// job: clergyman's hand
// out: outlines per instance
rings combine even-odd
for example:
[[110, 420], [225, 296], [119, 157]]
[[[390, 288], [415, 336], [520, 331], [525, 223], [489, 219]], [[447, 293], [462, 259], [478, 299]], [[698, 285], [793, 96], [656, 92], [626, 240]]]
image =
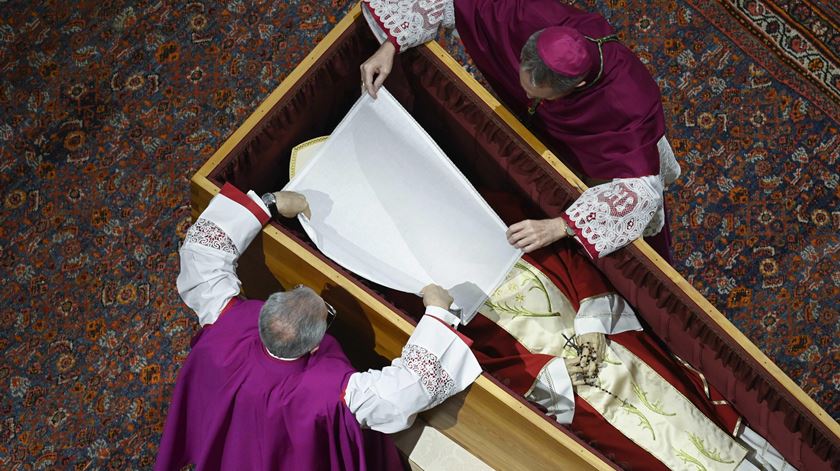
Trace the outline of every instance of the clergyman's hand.
[[574, 357], [570, 358], [564, 358], [563, 361], [565, 362], [566, 368], [573, 386], [576, 391], [576, 387], [586, 384], [586, 373], [580, 365], [580, 357]]
[[291, 191], [280, 191], [274, 193], [276, 200], [277, 211], [281, 215], [288, 218], [296, 217], [298, 214], [302, 213], [309, 219], [311, 216], [311, 211], [304, 195]]
[[604, 359], [606, 347], [606, 339], [605, 334], [596, 332], [582, 334], [577, 336], [577, 344], [584, 348], [583, 354], [594, 355], [594, 361], [587, 365], [591, 369], [597, 369], [600, 364]]
[[366, 91], [372, 98], [376, 99], [378, 90], [392, 70], [396, 47], [389, 41], [385, 41], [375, 53], [360, 66], [363, 92]]
[[429, 284], [421, 290], [421, 294], [423, 297], [423, 302], [425, 307], [436, 306], [448, 310], [453, 302], [452, 296], [444, 289], [438, 285], [434, 284]]
[[521, 221], [510, 226], [506, 233], [507, 239], [510, 244], [528, 253], [548, 245], [558, 240], [566, 235], [565, 229], [566, 225], [564, 220], [559, 217], [554, 219], [532, 220], [527, 220]]

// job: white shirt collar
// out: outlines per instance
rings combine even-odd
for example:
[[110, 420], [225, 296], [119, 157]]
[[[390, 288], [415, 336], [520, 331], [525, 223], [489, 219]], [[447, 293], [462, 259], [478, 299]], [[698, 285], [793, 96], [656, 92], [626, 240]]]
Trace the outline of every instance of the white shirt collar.
[[293, 361], [298, 359], [302, 357], [301, 356], [290, 358], [279, 357], [274, 355], [264, 346], [264, 349], [267, 354], [273, 358], [284, 361]]

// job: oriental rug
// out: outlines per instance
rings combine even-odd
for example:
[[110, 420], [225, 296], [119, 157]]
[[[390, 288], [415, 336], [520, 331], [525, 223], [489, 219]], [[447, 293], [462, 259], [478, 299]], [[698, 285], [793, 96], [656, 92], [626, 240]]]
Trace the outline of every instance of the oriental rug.
[[[197, 324], [175, 293], [179, 244], [190, 221], [188, 178], [353, 5], [345, 0], [144, 2], [128, 0], [61, 2], [2, 0], [0, 4], [0, 264], [3, 290], [0, 300], [0, 383], [6, 392], [0, 399], [0, 468], [148, 469], [154, 458], [172, 386]], [[840, 213], [838, 60], [840, 11], [834, 3], [815, 0], [765, 1], [687, 1], [587, 0], [579, 4], [602, 11], [621, 31], [621, 38], [649, 65], [663, 92], [670, 138], [685, 173], [669, 194], [677, 269], [834, 417], [840, 419], [840, 342], [838, 335], [840, 288]], [[453, 35], [441, 40], [471, 70]]]

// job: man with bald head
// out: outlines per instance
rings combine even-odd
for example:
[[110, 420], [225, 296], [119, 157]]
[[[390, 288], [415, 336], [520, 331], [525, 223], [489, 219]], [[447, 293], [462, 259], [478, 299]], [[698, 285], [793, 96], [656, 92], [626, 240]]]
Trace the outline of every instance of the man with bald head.
[[467, 387], [482, 371], [473, 355], [454, 329], [460, 319], [448, 311], [453, 299], [438, 285], [428, 285], [422, 293], [426, 311], [399, 357], [383, 369], [356, 373], [336, 340], [326, 332], [337, 312], [309, 287], [303, 286], [272, 294], [265, 302], [240, 298], [240, 282], [235, 272], [237, 259], [271, 217], [293, 217], [310, 212], [304, 196], [291, 192], [268, 193], [260, 197], [250, 190], [247, 194], [227, 183], [189, 230], [180, 251], [182, 269], [177, 281], [178, 291], [187, 305], [195, 311], [202, 328], [193, 339], [191, 351], [179, 373], [162, 438], [155, 468], [159, 470], [179, 469], [192, 463], [199, 469], [400, 469], [403, 465], [394, 445], [386, 435], [409, 427], [417, 413], [434, 406]]

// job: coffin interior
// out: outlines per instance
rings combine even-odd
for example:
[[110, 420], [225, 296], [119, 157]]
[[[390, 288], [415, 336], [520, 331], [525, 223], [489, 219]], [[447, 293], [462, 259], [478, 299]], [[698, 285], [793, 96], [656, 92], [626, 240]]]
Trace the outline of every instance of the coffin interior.
[[[705, 373], [709, 382], [718, 388], [756, 430], [763, 434], [799, 469], [818, 469], [840, 466], [840, 439], [822, 410], [802, 401], [803, 392], [791, 388], [755, 354], [756, 349], [742, 337], [734, 338], [721, 315], [698, 300], [684, 281], [643, 244], [638, 243], [598, 262], [599, 267], [622, 294], [633, 304], [649, 327], [672, 351]], [[483, 192], [511, 192], [527, 201], [533, 217], [555, 217], [581, 193], [578, 184], [562, 175], [551, 162], [535, 150], [532, 137], [505, 118], [505, 111], [491, 109], [481, 95], [440, 57], [440, 50], [423, 46], [400, 54], [386, 86], [433, 138], [474, 185]], [[204, 176], [217, 188], [229, 181], [241, 189], [260, 193], [279, 189], [287, 183], [290, 152], [293, 146], [312, 138], [331, 133], [359, 96], [359, 66], [378, 46], [360, 16], [325, 38], [328, 47], [304, 60], [307, 69], [263, 115], [251, 118], [224, 147]], [[398, 328], [370, 324], [370, 310], [362, 306], [357, 296], [332, 284], [321, 293], [342, 312], [332, 331], [340, 340], [358, 368], [379, 367], [386, 360], [373, 352], [393, 356], [406, 337]], [[281, 223], [272, 222], [274, 238], [295, 245], [353, 282], [365, 293], [391, 309], [399, 318], [411, 324], [422, 310], [418, 301], [360, 279], [322, 258], [295, 221]], [[273, 240], [263, 237], [245, 254], [249, 268], [242, 278], [250, 296], [261, 297], [279, 288], [283, 270], [298, 271], [297, 281], [316, 276], [313, 266], [291, 265], [273, 269], [259, 269], [261, 265], [284, 262], [266, 254]], [[517, 416], [529, 415], [529, 424], [547, 434], [570, 435], [567, 430], [544, 416], [520, 397], [484, 398], [510, 410], [499, 411], [499, 416], [509, 416], [510, 428], [525, 427]], [[441, 423], [440, 416], [457, 417], [465, 421], [471, 420], [469, 401], [454, 398], [441, 407], [447, 412], [432, 416], [429, 423], [444, 430], [454, 424]], [[594, 467], [616, 466], [574, 437], [580, 454], [596, 460]], [[461, 443], [494, 466], [476, 447]], [[506, 388], [485, 375], [485, 379], [502, 389]], [[536, 413], [545, 423], [534, 423]], [[204, 202], [209, 194], [194, 197]]]

